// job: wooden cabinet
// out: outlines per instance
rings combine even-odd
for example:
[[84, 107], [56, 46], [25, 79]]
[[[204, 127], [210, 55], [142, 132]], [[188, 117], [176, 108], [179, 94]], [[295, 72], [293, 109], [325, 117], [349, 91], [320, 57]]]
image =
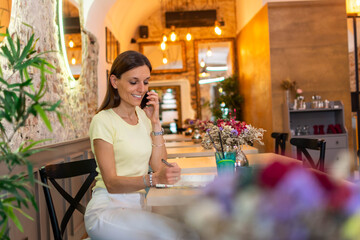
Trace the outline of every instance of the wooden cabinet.
[[[311, 103], [306, 103], [306, 109], [298, 110], [292, 110], [293, 105], [291, 103], [288, 110], [289, 118], [290, 138], [311, 138], [324, 139], [326, 142], [325, 165], [325, 169], [332, 168], [333, 164], [340, 160], [342, 151], [348, 151], [348, 133], [345, 125], [343, 104], [339, 101], [331, 101], [328, 108], [319, 108], [317, 109], [311, 108]], [[319, 155], [318, 151], [308, 151], [314, 159], [318, 159]], [[341, 129], [335, 132], [330, 130], [329, 126], [337, 126]], [[296, 149], [292, 145], [292, 152], [293, 156], [296, 156]], [[319, 130], [323, 128], [323, 132]]]

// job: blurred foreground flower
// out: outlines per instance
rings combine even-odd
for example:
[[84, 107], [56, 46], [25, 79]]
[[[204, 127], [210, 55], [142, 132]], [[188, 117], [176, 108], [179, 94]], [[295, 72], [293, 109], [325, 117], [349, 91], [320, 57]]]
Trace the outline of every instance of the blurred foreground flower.
[[360, 239], [360, 191], [358, 186], [342, 181], [335, 181], [324, 174], [304, 168], [299, 164], [287, 164], [275, 162], [262, 170], [253, 171], [250, 177], [240, 173], [232, 178], [228, 176], [223, 178], [219, 177], [212, 183], [205, 188], [203, 197], [189, 207], [185, 214], [184, 222], [199, 232], [202, 239], [212, 239], [281, 240], [296, 240], [319, 239], [333, 240], [346, 239], [352, 240]]

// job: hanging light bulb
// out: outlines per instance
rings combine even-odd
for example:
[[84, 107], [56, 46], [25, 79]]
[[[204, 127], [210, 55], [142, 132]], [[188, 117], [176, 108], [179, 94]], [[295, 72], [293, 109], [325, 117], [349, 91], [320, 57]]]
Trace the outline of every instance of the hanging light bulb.
[[200, 63], [200, 67], [204, 68], [205, 67], [205, 63], [204, 59], [201, 59]]
[[222, 33], [222, 31], [220, 27], [220, 23], [217, 21], [215, 21], [215, 26], [214, 30], [216, 34], [220, 36]]
[[163, 41], [160, 46], [162, 48], [160, 49], [164, 51], [166, 48], [166, 43]]
[[212, 52], [210, 47], [208, 47], [208, 49], [206, 53], [207, 56], [210, 57], [212, 56]]
[[163, 64], [167, 64], [168, 61], [165, 53], [163, 55], [163, 59], [162, 60]]
[[205, 78], [203, 77], [209, 77], [210, 75], [206, 70], [204, 67], [203, 69], [199, 75], [199, 77]]
[[70, 48], [73, 48], [74, 47], [74, 43], [73, 40], [70, 40], [68, 45], [69, 45]]
[[72, 65], [75, 65], [76, 64], [76, 60], [73, 54], [71, 61]]
[[189, 31], [186, 36], [186, 40], [189, 41], [191, 41], [192, 37], [192, 36]]
[[175, 31], [175, 26], [171, 26], [170, 40], [174, 42], [175, 41], [177, 37]]
[[164, 43], [167, 42], [167, 37], [164, 33], [162, 37]]

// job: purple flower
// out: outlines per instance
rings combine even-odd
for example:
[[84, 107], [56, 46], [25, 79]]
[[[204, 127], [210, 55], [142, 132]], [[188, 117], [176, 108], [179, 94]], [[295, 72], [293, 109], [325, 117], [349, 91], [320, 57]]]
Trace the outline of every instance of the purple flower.
[[222, 131], [223, 129], [223, 127], [219, 127], [219, 130]]
[[231, 133], [233, 137], [236, 137], [238, 135], [238, 131], [236, 129], [232, 129], [234, 130], [231, 130]]
[[235, 182], [236, 178], [234, 175], [221, 175], [223, 176], [218, 176], [214, 181], [207, 185], [204, 189], [204, 193], [207, 195], [215, 197], [219, 202], [223, 209], [225, 214], [230, 214], [232, 210], [233, 200], [235, 193], [236, 189], [235, 185], [236, 181]]
[[319, 209], [326, 201], [326, 197], [324, 189], [320, 185], [318, 181], [306, 169], [296, 168], [286, 174], [273, 191], [270, 197], [264, 199], [264, 207], [263, 209], [265, 213], [275, 217], [278, 221], [288, 221], [292, 219], [295, 219], [305, 212], [309, 212], [315, 209]]
[[354, 214], [360, 210], [360, 189], [357, 187], [353, 187], [349, 190], [351, 191], [351, 195], [347, 202], [345, 206], [345, 210], [347, 214], [351, 215]]

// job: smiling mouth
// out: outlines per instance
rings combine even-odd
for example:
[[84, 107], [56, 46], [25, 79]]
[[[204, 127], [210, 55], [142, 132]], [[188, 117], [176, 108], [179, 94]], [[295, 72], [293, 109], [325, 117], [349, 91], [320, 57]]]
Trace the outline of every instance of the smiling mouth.
[[133, 94], [131, 95], [137, 98], [140, 98], [141, 100], [142, 96], [140, 95]]

